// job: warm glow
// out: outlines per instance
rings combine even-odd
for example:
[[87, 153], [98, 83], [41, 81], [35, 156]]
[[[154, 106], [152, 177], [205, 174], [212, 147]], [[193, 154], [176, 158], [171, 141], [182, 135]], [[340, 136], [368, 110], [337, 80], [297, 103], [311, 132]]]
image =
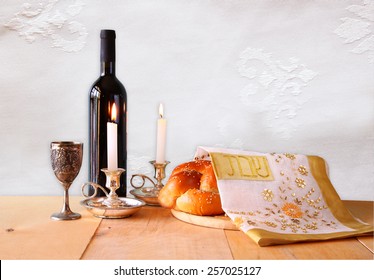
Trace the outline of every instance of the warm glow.
[[163, 118], [163, 106], [161, 103], [159, 106], [159, 112], [160, 118]]
[[113, 103], [111, 113], [111, 121], [115, 122], [116, 120], [116, 115], [117, 115], [115, 103]]

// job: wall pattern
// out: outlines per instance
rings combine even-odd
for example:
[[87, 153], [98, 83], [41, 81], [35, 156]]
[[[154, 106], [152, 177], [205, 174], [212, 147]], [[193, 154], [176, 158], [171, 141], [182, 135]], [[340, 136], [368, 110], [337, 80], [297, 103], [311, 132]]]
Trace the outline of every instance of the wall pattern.
[[20, 37], [31, 43], [40, 38], [46, 38], [50, 40], [53, 47], [58, 48], [67, 52], [76, 52], [81, 50], [86, 43], [86, 39], [88, 35], [86, 28], [83, 24], [78, 21], [74, 20], [75, 16], [79, 15], [84, 6], [84, 2], [80, 0], [72, 1], [67, 1], [52, 0], [48, 1], [43, 1], [33, 4], [26, 2], [21, 5], [21, 10], [14, 15], [4, 26], [9, 29], [17, 32]]
[[343, 199], [373, 199], [374, 169], [374, 107], [374, 0], [313, 1], [303, 0], [229, 1], [171, 0], [107, 1], [91, 0], [3, 0], [0, 9], [0, 59], [2, 63], [0, 93], [0, 195], [60, 195], [60, 188], [52, 172], [49, 160], [49, 141], [68, 140], [82, 141], [85, 145], [82, 169], [71, 189], [72, 194], [79, 194], [79, 184], [87, 181], [88, 167], [88, 89], [99, 74], [99, 29], [114, 28], [117, 34], [117, 75], [127, 88], [129, 103], [128, 178], [136, 172], [154, 176], [149, 160], [154, 160], [157, 110], [160, 101], [165, 105], [165, 116], [168, 120], [167, 157], [171, 162], [167, 169], [167, 176], [178, 163], [192, 159], [197, 146], [214, 146], [279, 153], [290, 152], [320, 155], [327, 160], [333, 184]]
[[[249, 79], [248, 83], [240, 92], [240, 99], [244, 105], [249, 106], [254, 104], [251, 100], [251, 95], [261, 95], [261, 102], [256, 102], [254, 106], [259, 106], [261, 111], [266, 113], [266, 123], [282, 138], [289, 139], [297, 129], [298, 123], [294, 121], [297, 117], [298, 113], [310, 97], [303, 93], [303, 88], [318, 74], [299, 62], [298, 58], [291, 58], [284, 63], [273, 58], [273, 54], [265, 52], [260, 49], [248, 48], [241, 53], [238, 65], [238, 71], [240, 75]], [[257, 67], [253, 66], [258, 64], [254, 61], [261, 62]]]
[[354, 43], [353, 47], [351, 50], [352, 53], [361, 54], [365, 53], [367, 55], [369, 63], [374, 64], [374, 2], [370, 0], [366, 0], [361, 3], [363, 4], [355, 5], [350, 5], [346, 7], [346, 10], [350, 12], [347, 17], [339, 18], [342, 24], [337, 27], [334, 31], [339, 37], [343, 38], [345, 44], [349, 44]]

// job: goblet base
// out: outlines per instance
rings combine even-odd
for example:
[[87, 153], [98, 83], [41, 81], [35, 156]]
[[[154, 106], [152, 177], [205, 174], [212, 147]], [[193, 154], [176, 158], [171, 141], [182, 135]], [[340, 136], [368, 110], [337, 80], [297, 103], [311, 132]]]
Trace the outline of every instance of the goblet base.
[[69, 213], [65, 213], [61, 212], [63, 213], [56, 213], [52, 214], [50, 218], [53, 220], [74, 220], [82, 218], [80, 217], [82, 216], [78, 213], [72, 213], [74, 212]]

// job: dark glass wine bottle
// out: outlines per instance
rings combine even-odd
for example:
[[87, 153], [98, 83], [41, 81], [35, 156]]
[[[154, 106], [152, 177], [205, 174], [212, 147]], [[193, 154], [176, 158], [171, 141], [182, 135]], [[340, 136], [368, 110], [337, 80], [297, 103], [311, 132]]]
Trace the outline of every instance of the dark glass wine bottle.
[[[104, 187], [106, 184], [106, 175], [100, 170], [103, 168], [108, 168], [107, 133], [107, 122], [117, 123], [117, 152], [118, 168], [122, 168], [126, 170], [127, 160], [127, 94], [123, 84], [119, 81], [115, 75], [115, 42], [116, 34], [114, 30], [101, 30], [100, 36], [101, 38], [101, 51], [100, 55], [101, 69], [101, 75], [92, 86], [89, 93], [90, 104], [89, 111], [89, 181], [97, 183]], [[121, 174], [121, 183], [120, 188], [116, 191], [118, 196], [125, 197], [127, 189], [126, 184], [127, 171]], [[98, 190], [98, 196], [102, 196], [105, 194], [100, 190]], [[112, 106], [115, 106], [115, 111]]]

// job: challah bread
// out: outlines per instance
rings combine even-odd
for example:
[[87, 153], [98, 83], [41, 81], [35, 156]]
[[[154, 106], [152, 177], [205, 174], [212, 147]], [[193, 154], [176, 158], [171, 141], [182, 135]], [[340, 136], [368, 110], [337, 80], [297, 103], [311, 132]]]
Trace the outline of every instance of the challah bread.
[[219, 193], [215, 192], [204, 191], [199, 189], [190, 189], [180, 196], [176, 201], [176, 209], [184, 212], [196, 215], [204, 216], [219, 215], [224, 213], [221, 206], [221, 202]]
[[224, 213], [221, 206], [221, 202], [216, 180], [212, 166], [210, 161], [204, 160], [197, 160], [190, 162], [184, 163], [176, 167], [173, 171], [167, 183], [161, 190], [158, 197], [160, 205], [164, 207], [173, 209], [200, 216], [219, 215]]
[[158, 199], [161, 206], [168, 208], [175, 208], [176, 199], [186, 192], [188, 190], [192, 188], [199, 188], [200, 181], [202, 174], [196, 171], [192, 170], [182, 170], [176, 174], [172, 174], [166, 184], [161, 190], [158, 196]]

